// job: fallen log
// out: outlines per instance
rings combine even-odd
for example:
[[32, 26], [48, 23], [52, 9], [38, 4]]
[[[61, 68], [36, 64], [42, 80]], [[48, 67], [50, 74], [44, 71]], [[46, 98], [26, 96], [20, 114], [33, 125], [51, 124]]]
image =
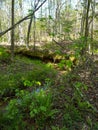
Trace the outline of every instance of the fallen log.
[[60, 60], [65, 59], [64, 54], [60, 55], [62, 54], [57, 54], [54, 52], [52, 52], [47, 49], [42, 50], [38, 49], [34, 50], [36, 51], [32, 50], [29, 50], [25, 48], [19, 48], [21, 49], [17, 48], [19, 49], [15, 50], [15, 54], [23, 55], [33, 59], [38, 59], [46, 62], [50, 62], [48, 61], [56, 63], [62, 61]]

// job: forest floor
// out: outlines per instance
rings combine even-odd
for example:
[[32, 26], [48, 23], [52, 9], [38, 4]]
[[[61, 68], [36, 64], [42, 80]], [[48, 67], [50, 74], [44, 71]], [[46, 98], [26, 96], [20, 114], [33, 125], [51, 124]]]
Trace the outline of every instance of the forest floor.
[[[83, 100], [88, 102], [88, 103], [92, 104], [92, 110], [94, 110], [96, 114], [92, 114], [87, 111], [86, 110], [85, 106], [84, 104], [84, 109], [83, 111], [85, 115], [85, 123], [89, 117], [93, 119], [96, 122], [98, 122], [98, 59], [97, 61], [98, 55], [97, 55], [95, 56], [94, 57], [94, 62], [90, 61], [87, 62], [89, 63], [85, 63], [80, 66], [77, 67], [68, 74], [68, 79], [66, 83], [65, 84], [65, 89], [61, 90], [62, 89], [58, 87], [58, 91], [57, 89], [56, 91], [60, 92], [58, 97], [59, 97], [61, 98], [57, 98], [57, 102], [56, 103], [57, 107], [59, 107], [59, 109], [62, 109], [63, 112], [65, 106], [64, 107], [64, 102], [66, 102], [66, 98], [64, 95], [71, 97], [70, 101], [74, 96], [74, 91], [75, 91], [72, 87], [75, 82], [79, 82], [80, 84], [80, 82], [84, 84], [88, 87], [86, 91], [84, 89], [82, 94], [80, 93], [81, 96]], [[62, 114], [58, 115], [56, 122], [61, 123], [63, 119], [62, 120], [63, 116], [64, 113], [62, 112]], [[83, 130], [90, 130], [88, 129], [92, 130], [93, 128], [90, 129], [84, 122], [85, 129], [84, 127]], [[73, 101], [75, 104], [77, 108], [78, 106], [77, 101]], [[62, 74], [60, 70], [60, 72], [60, 77], [63, 77], [61, 76]], [[78, 129], [76, 128], [72, 128], [76, 130]], [[65, 99], [63, 98], [65, 97]]]
[[[21, 86], [20, 90], [24, 90], [24, 86], [22, 81], [24, 81], [24, 79], [28, 79], [28, 81], [32, 79], [41, 82], [43, 85], [45, 82], [45, 78], [50, 80], [53, 82], [50, 86], [49, 84], [49, 88], [52, 93], [53, 99], [53, 108], [59, 111], [56, 113], [55, 117], [50, 124], [44, 123], [45, 124], [44, 128], [37, 128], [37, 127], [33, 130], [87, 130], [98, 130], [98, 55], [94, 55], [93, 58], [89, 57], [88, 58], [85, 63], [79, 65], [74, 68], [70, 71], [59, 69], [56, 64], [52, 63], [46, 63], [36, 60], [29, 59], [22, 56], [16, 57], [14, 63], [11, 63], [9, 59], [3, 60], [1, 60], [0, 65], [0, 95], [1, 93], [0, 100], [0, 114], [5, 111], [6, 106], [8, 105], [9, 101], [15, 98], [16, 98], [15, 95], [14, 90], [17, 89], [17, 86]], [[3, 128], [5, 124], [1, 124], [1, 130], [7, 130]], [[27, 130], [31, 130], [30, 128], [26, 128]], [[0, 120], [4, 123], [1, 118], [0, 116]], [[32, 91], [31, 87], [29, 91]], [[36, 88], [36, 84], [35, 86], [34, 90]], [[33, 124], [34, 126], [34, 121]]]

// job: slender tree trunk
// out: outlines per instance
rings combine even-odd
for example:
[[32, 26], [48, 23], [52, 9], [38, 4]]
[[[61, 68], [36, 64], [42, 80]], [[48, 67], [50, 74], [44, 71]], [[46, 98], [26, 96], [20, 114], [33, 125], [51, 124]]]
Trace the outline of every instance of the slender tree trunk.
[[[14, 58], [14, 27], [11, 31], [11, 59], [13, 62]], [[14, 0], [12, 0], [12, 15], [11, 24], [13, 27], [14, 23]]]
[[[84, 35], [81, 36], [84, 36], [84, 40], [83, 41], [85, 45], [84, 46], [82, 49], [81, 54], [84, 56], [86, 53], [87, 49], [87, 45], [89, 33], [89, 14], [90, 8], [91, 0], [84, 0], [84, 8], [86, 11], [85, 12], [86, 14], [84, 16], [85, 20], [84, 18], [84, 28], [85, 26], [84, 31]], [[82, 31], [83, 31], [83, 30], [82, 29]], [[83, 44], [83, 43], [82, 42], [82, 44]]]
[[[11, 10], [10, 12], [11, 8], [10, 6], [11, 2], [9, 4], [9, 1], [6, 1], [5, 4], [6, 10], [7, 18], [4, 18], [6, 24], [6, 19], [8, 22], [7, 23], [7, 27], [10, 27], [11, 25], [11, 16], [12, 18], [11, 14]], [[8, 32], [6, 36], [7, 36], [7, 42], [9, 46], [11, 43], [11, 32]]]
[[[42, 28], [40, 31], [39, 40], [41, 44], [42, 41]], [[42, 19], [43, 10], [42, 6], [41, 8], [41, 12], [40, 15]]]
[[[28, 28], [27, 39], [27, 41], [26, 46], [28, 50], [29, 46], [29, 42], [30, 36], [31, 27], [33, 19], [34, 19], [34, 31], [33, 35], [34, 41], [34, 48], [33, 48], [35, 51], [35, 27], [36, 29], [35, 24], [36, 26], [35, 21], [35, 14], [34, 12], [33, 16], [31, 16]], [[38, 0], [36, 4], [36, 0], [34, 2], [34, 9], [35, 11], [39, 3], [39, 2]]]
[[29, 49], [29, 45], [30, 33], [32, 22], [32, 15], [31, 17], [28, 28], [27, 37], [26, 48]]
[[85, 23], [85, 19], [86, 15], [85, 17], [86, 12], [84, 11], [86, 11], [85, 8], [83, 10], [81, 22], [81, 29], [80, 33], [81, 31], [81, 36], [84, 36], [84, 30], [85, 28], [84, 29], [85, 25], [84, 27]]
[[33, 37], [34, 43], [33, 49], [35, 52], [36, 42], [36, 22], [35, 13], [34, 15], [34, 25], [33, 29], [34, 29], [33, 33]]
[[[93, 35], [94, 23], [95, 10], [95, 0], [93, 0], [91, 7], [92, 7], [92, 17], [91, 30], [91, 44], [89, 46], [89, 51], [90, 53], [92, 49], [92, 56], [93, 54], [93, 45], [94, 47], [93, 42]], [[91, 49], [91, 47], [92, 47], [92, 48]]]
[[87, 45], [87, 40], [89, 33], [89, 21], [88, 23], [89, 19], [89, 15], [90, 5], [91, 1], [90, 3], [91, 0], [87, 0], [87, 8], [86, 15], [85, 28], [85, 35], [86, 43]]
[[[22, 45], [23, 45], [24, 41], [24, 35], [23, 28], [23, 24], [19, 24], [19, 44]], [[19, 17], [22, 18], [23, 18], [23, 10], [22, 12], [23, 9], [22, 4], [22, 0], [19, 0], [19, 9], [20, 7], [19, 12]]]

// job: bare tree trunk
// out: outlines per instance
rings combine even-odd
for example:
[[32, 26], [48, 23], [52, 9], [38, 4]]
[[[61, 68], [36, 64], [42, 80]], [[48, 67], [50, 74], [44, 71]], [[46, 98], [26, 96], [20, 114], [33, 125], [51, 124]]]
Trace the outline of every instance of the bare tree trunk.
[[[27, 41], [26, 46], [28, 50], [29, 48], [29, 43], [30, 35], [31, 27], [33, 19], [34, 19], [34, 30], [33, 34], [34, 42], [34, 48], [33, 48], [35, 51], [35, 27], [36, 29], [35, 24], [36, 26], [35, 21], [35, 14], [34, 12], [33, 16], [31, 16], [28, 28], [27, 37]], [[34, 2], [34, 9], [35, 11], [37, 7], [40, 1], [40, 0], [39, 1], [38, 0], [36, 4], [36, 0]]]
[[29, 45], [30, 33], [32, 22], [32, 15], [30, 21], [28, 28], [27, 37], [26, 48], [29, 49]]
[[[10, 9], [11, 11], [10, 4], [10, 3], [6, 1], [5, 4], [7, 16], [7, 22], [8, 20], [7, 25], [8, 28], [11, 24], [11, 14]], [[7, 34], [7, 40], [9, 46], [11, 42], [11, 33], [9, 31]]]
[[[56, 32], [58, 36], [60, 33], [60, 10], [61, 2], [62, 1], [58, 0], [56, 4], [57, 4], [56, 7], [57, 5], [56, 9], [56, 13], [55, 15], [56, 21]], [[61, 39], [60, 35], [59, 37], [59, 41]]]
[[[40, 44], [42, 41], [42, 29], [40, 31], [39, 38]], [[41, 6], [41, 14], [40, 15], [42, 19], [43, 8]]]
[[82, 15], [81, 24], [81, 32], [80, 30], [81, 36], [84, 36], [85, 22], [85, 16], [86, 18], [85, 14], [86, 16], [86, 11], [85, 7], [84, 7]]
[[[83, 41], [85, 45], [84, 45], [84, 47], [82, 48], [81, 54], [84, 56], [87, 50], [88, 35], [89, 36], [89, 11], [90, 11], [90, 4], [91, 4], [91, 0], [84, 0], [84, 19], [83, 19], [83, 27], [82, 28], [83, 30], [80, 31], [84, 31], [84, 34], [82, 33], [83, 35], [82, 36], [84, 36], [84, 38]], [[85, 28], [84, 27], [85, 27]], [[83, 28], [84, 28], [84, 29]], [[83, 44], [83, 43], [82, 44]]]
[[87, 0], [87, 6], [86, 15], [85, 28], [85, 37], [86, 41], [85, 39], [87, 45], [87, 40], [89, 33], [89, 21], [88, 23], [89, 19], [89, 15], [90, 5], [91, 1], [90, 3], [91, 0]]
[[36, 42], [36, 22], [35, 13], [34, 15], [34, 25], [33, 29], [34, 29], [33, 33], [33, 37], [34, 43], [33, 49], [35, 52]]
[[[93, 35], [94, 23], [95, 10], [95, 0], [93, 0], [91, 7], [92, 7], [92, 17], [91, 30], [91, 44], [89, 44], [89, 52], [90, 54], [92, 49], [92, 56], [93, 54], [93, 45], [94, 47], [93, 42]], [[91, 49], [91, 47], [92, 47], [92, 48]]]
[[[14, 27], [11, 31], [11, 59], [13, 62], [14, 58]], [[13, 27], [14, 23], [14, 0], [12, 0], [12, 15], [11, 24]]]
[[[21, 46], [24, 42], [24, 35], [23, 28], [23, 24], [19, 24], [19, 42]], [[22, 15], [23, 14], [22, 9], [22, 0], [19, 0], [19, 8], [20, 6], [19, 13], [19, 17], [22, 18], [23, 18]]]

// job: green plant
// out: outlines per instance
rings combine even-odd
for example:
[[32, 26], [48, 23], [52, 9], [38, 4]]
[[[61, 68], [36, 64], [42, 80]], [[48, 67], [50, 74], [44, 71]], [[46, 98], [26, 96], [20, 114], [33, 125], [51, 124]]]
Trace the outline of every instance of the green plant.
[[[7, 62], [10, 56], [10, 54], [8, 50], [3, 47], [0, 47], [0, 60], [2, 61], [6, 61], [7, 59]], [[7, 51], [8, 51], [8, 52], [7, 53]]]
[[75, 87], [74, 92], [74, 96], [78, 97], [79, 99], [79, 97], [82, 98], [83, 98], [84, 94], [83, 96], [83, 90], [86, 90], [87, 92], [88, 87], [84, 84], [81, 82], [75, 82], [74, 85], [74, 89]]
[[97, 122], [95, 123], [94, 124], [92, 130], [98, 130], [98, 122]]
[[7, 111], [7, 117], [12, 120], [13, 119], [17, 119], [19, 115], [20, 112], [19, 111], [18, 106], [17, 99], [14, 99], [10, 101], [9, 104], [6, 109]]
[[47, 121], [53, 119], [55, 114], [57, 111], [52, 109], [52, 97], [51, 93], [47, 93], [43, 90], [40, 90], [40, 92], [35, 92], [34, 95], [34, 101], [31, 103], [30, 108], [30, 117], [34, 119], [35, 119], [36, 122], [38, 126], [41, 125], [43, 126], [46, 122], [47, 124]]
[[52, 126], [52, 130], [68, 130], [66, 127], [60, 128], [57, 126]]
[[[74, 88], [73, 91], [74, 89], [73, 94], [73, 98], [68, 97], [70, 96], [66, 97], [66, 101], [67, 101], [65, 105], [64, 117], [62, 118], [64, 118], [63, 123], [64, 127], [65, 125], [67, 129], [68, 127], [68, 130], [72, 130], [73, 128], [73, 130], [77, 129], [77, 130], [81, 128], [82, 128], [82, 124], [84, 120], [84, 118], [82, 110], [88, 110], [91, 106], [88, 102], [84, 100], [84, 95], [83, 91], [85, 90], [86, 92], [88, 87], [84, 84], [80, 82], [74, 82], [76, 83], [72, 84]], [[76, 77], [72, 76], [71, 75], [71, 79]]]
[[78, 104], [78, 107], [83, 110], [83, 109], [86, 110], [92, 108], [93, 110], [93, 107], [90, 103], [90, 102], [86, 100], [85, 95], [83, 92], [85, 90], [86, 92], [88, 88], [89, 87], [84, 84], [80, 82], [76, 82], [74, 85], [75, 89], [74, 90], [74, 95], [73, 99], [76, 99]]
[[60, 63], [58, 63], [59, 68], [64, 69], [66, 68], [66, 61], [65, 60], [61, 60]]
[[29, 87], [36, 86], [40, 86], [41, 84], [41, 82], [39, 81], [34, 81], [36, 80], [30, 81], [27, 79], [25, 80], [23, 80], [23, 82], [24, 86]]
[[3, 64], [4, 63], [0, 64], [1, 69], [0, 72], [0, 97], [3, 97], [3, 95], [6, 96], [10, 96], [8, 95], [14, 94], [15, 89], [19, 88], [19, 89], [23, 88], [24, 89], [27, 87], [34, 87], [43, 86], [44, 82], [46, 82], [45, 79], [47, 79], [48, 76], [51, 80], [51, 84], [52, 82], [55, 78], [56, 74], [56, 71], [52, 68], [44, 64], [40, 61], [36, 60], [31, 60], [27, 58], [21, 57], [16, 56], [15, 59], [15, 61], [10, 63], [10, 64], [3, 65]]
[[10, 130], [17, 130], [22, 129], [23, 130], [25, 128], [25, 124], [23, 121], [22, 123], [21, 116], [16, 118], [15, 117], [13, 121], [13, 119], [9, 119], [6, 115], [5, 113], [5, 116], [3, 112], [2, 115], [0, 113], [0, 129], [3, 130], [7, 130], [5, 129]]
[[73, 62], [69, 59], [70, 60], [66, 60], [66, 67], [69, 71], [72, 67], [73, 65]]
[[47, 88], [51, 86], [52, 82], [53, 81], [49, 78], [46, 78], [45, 81], [44, 86]]
[[63, 59], [59, 62], [61, 63], [58, 63], [58, 66], [62, 69], [71, 70], [71, 68], [75, 66], [76, 64], [77, 66], [78, 61], [74, 55], [65, 55], [65, 59]]
[[[65, 115], [67, 116], [67, 118], [71, 118], [73, 121], [79, 121], [82, 120], [81, 113], [79, 112], [78, 108], [75, 107], [74, 104], [70, 104], [70, 105], [69, 104], [64, 105], [66, 106], [66, 110], [65, 111], [66, 112]], [[66, 118], [66, 117], [65, 118]]]
[[[10, 100], [7, 107], [6, 108], [6, 113], [4, 115], [5, 120], [10, 122], [9, 123], [8, 126], [7, 124], [8, 127], [11, 122], [15, 125], [13, 127], [11, 124], [10, 128], [12, 127], [14, 130], [17, 126], [17, 130], [19, 129], [18, 124], [19, 124], [23, 125], [20, 127], [25, 128], [28, 123], [30, 123], [27, 121], [31, 120], [33, 121], [31, 122], [35, 124], [34, 125], [41, 129], [42, 128], [48, 123], [51, 122], [52, 118], [53, 120], [56, 112], [58, 112], [54, 109], [51, 108], [53, 107], [52, 100], [52, 96], [50, 92], [45, 91], [42, 89], [39, 90], [41, 91], [36, 91], [30, 92], [26, 90], [22, 90], [16, 89], [16, 96], [15, 94], [16, 98], [17, 99], [14, 99]], [[25, 120], [26, 118], [27, 120], [26, 122]]]
[[[81, 113], [78, 109], [78, 108], [75, 107], [74, 104], [71, 103], [70, 106], [68, 102], [68, 104], [65, 104], [65, 113], [63, 118], [64, 118], [63, 122], [64, 126], [67, 126], [65, 127], [69, 129], [67, 130], [71, 130], [79, 127], [79, 125], [78, 127], [79, 123], [81, 123], [83, 119]], [[77, 123], [78, 121], [78, 125]]]
[[14, 130], [24, 129], [26, 124], [25, 123], [23, 120], [23, 114], [22, 114], [20, 109], [19, 108], [19, 104], [17, 99], [12, 99], [9, 103], [7, 107], [6, 106], [6, 110], [4, 114], [3, 115], [3, 119], [2, 117], [3, 121], [2, 123], [3, 125], [3, 129], [6, 130], [6, 129], [11, 130], [16, 129]]

